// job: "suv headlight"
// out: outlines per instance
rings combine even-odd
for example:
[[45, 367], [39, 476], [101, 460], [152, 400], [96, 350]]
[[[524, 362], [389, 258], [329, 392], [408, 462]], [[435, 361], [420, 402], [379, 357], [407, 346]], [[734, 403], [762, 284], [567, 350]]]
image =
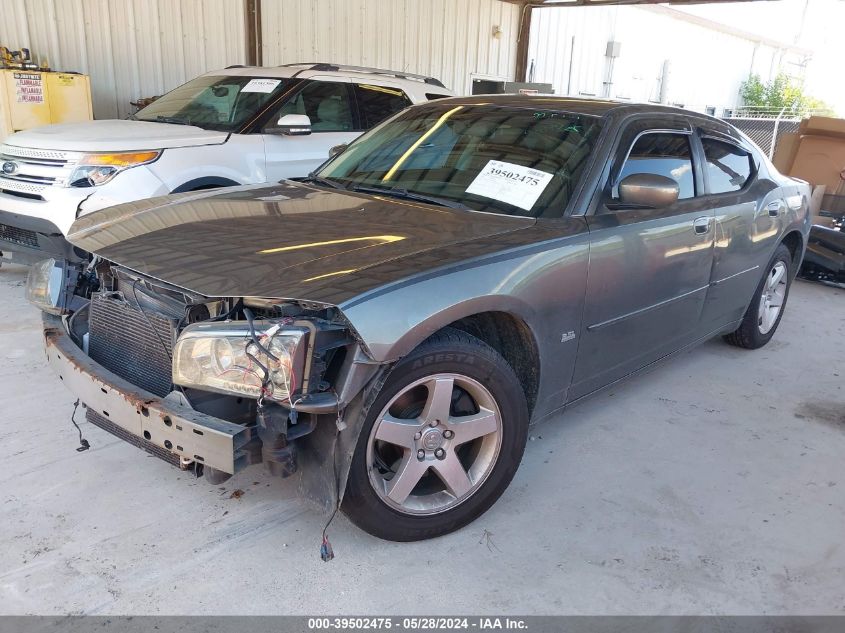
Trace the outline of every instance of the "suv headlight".
[[[233, 394], [256, 399], [261, 396], [276, 401], [287, 401], [301, 386], [306, 353], [308, 329], [283, 326], [265, 321], [254, 321], [255, 340], [247, 323], [238, 321], [221, 323], [198, 323], [187, 326], [177, 340], [173, 353], [173, 382], [178, 385], [227, 394]], [[269, 351], [273, 359], [264, 350]]]
[[51, 258], [37, 263], [30, 268], [27, 279], [26, 288], [26, 299], [45, 312], [58, 315], [66, 314], [76, 308], [82, 299], [73, 296], [72, 291], [75, 286], [79, 272]]
[[68, 187], [85, 187], [98, 186], [106, 183], [113, 179], [120, 172], [130, 168], [150, 163], [154, 161], [161, 155], [161, 151], [147, 151], [141, 152], [105, 154], [87, 154], [82, 157], [68, 180]]

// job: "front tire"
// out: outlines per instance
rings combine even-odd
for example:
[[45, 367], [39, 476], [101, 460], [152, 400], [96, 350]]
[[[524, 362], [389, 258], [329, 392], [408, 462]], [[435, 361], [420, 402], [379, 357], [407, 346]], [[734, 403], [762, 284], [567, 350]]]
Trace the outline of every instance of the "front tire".
[[415, 541], [443, 535], [467, 525], [490, 508], [508, 486], [522, 459], [528, 432], [528, 409], [524, 392], [511, 366], [492, 348], [476, 338], [459, 330], [445, 329], [433, 336], [396, 365], [365, 412], [365, 420], [353, 458], [342, 507], [345, 514], [359, 527], [376, 537], [396, 541]]
[[729, 344], [748, 349], [756, 349], [766, 345], [773, 336], [783, 315], [792, 281], [794, 276], [792, 254], [784, 244], [780, 244], [775, 252], [766, 269], [766, 273], [761, 280], [741, 324], [738, 329], [724, 337]]

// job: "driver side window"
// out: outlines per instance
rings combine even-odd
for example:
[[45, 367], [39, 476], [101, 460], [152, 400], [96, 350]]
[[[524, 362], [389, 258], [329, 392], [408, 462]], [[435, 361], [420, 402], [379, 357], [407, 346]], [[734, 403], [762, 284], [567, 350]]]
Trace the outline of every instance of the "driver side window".
[[[695, 188], [690, 140], [689, 135], [663, 132], [655, 132], [642, 134], [634, 143], [619, 175], [617, 182], [632, 174], [655, 174], [674, 179], [679, 185], [679, 199], [687, 199], [695, 196]], [[618, 185], [614, 187], [613, 198], [618, 198]]]
[[267, 125], [272, 128], [280, 117], [290, 114], [305, 114], [311, 119], [311, 128], [313, 132], [345, 132], [352, 131], [354, 126], [348, 88], [345, 83], [313, 81], [308, 83], [292, 98], [284, 104]]

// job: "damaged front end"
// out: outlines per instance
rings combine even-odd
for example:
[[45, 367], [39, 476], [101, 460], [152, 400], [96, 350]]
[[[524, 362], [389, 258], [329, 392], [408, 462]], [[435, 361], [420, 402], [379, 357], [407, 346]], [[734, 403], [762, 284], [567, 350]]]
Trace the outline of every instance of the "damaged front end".
[[50, 260], [33, 267], [27, 286], [28, 299], [43, 310], [45, 344], [49, 364], [85, 407], [87, 421], [183, 469], [190, 469], [217, 484], [250, 465], [262, 462], [270, 473], [284, 478], [300, 472], [301, 493], [327, 508], [336, 505], [360, 425], [355, 423], [343, 439], [339, 434], [351, 420], [356, 421], [368, 388], [383, 368], [372, 360], [341, 312], [331, 305], [248, 297], [209, 298], [165, 283], [95, 258], [88, 266]]

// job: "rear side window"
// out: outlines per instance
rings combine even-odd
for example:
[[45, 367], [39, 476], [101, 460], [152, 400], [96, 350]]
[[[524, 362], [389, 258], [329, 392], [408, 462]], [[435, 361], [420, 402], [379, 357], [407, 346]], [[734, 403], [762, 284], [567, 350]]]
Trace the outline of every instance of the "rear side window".
[[364, 84], [356, 84], [355, 89], [357, 96], [363, 125], [365, 129], [369, 129], [390, 116], [413, 104], [402, 90], [394, 88]]
[[710, 193], [715, 194], [737, 191], [741, 190], [748, 182], [753, 172], [753, 165], [750, 153], [730, 143], [722, 142], [711, 138], [703, 137], [702, 142], [706, 159], [706, 166]]
[[[668, 133], [648, 133], [639, 137], [634, 144], [620, 174], [619, 181], [630, 175], [642, 173], [661, 175], [675, 180], [679, 186], [679, 199], [691, 198], [695, 196], [695, 189], [689, 135]], [[618, 197], [618, 190], [614, 190], [614, 197]]]
[[425, 95], [428, 101], [439, 99], [446, 98], [448, 98], [454, 95], [452, 95], [433, 93], [426, 93]]

